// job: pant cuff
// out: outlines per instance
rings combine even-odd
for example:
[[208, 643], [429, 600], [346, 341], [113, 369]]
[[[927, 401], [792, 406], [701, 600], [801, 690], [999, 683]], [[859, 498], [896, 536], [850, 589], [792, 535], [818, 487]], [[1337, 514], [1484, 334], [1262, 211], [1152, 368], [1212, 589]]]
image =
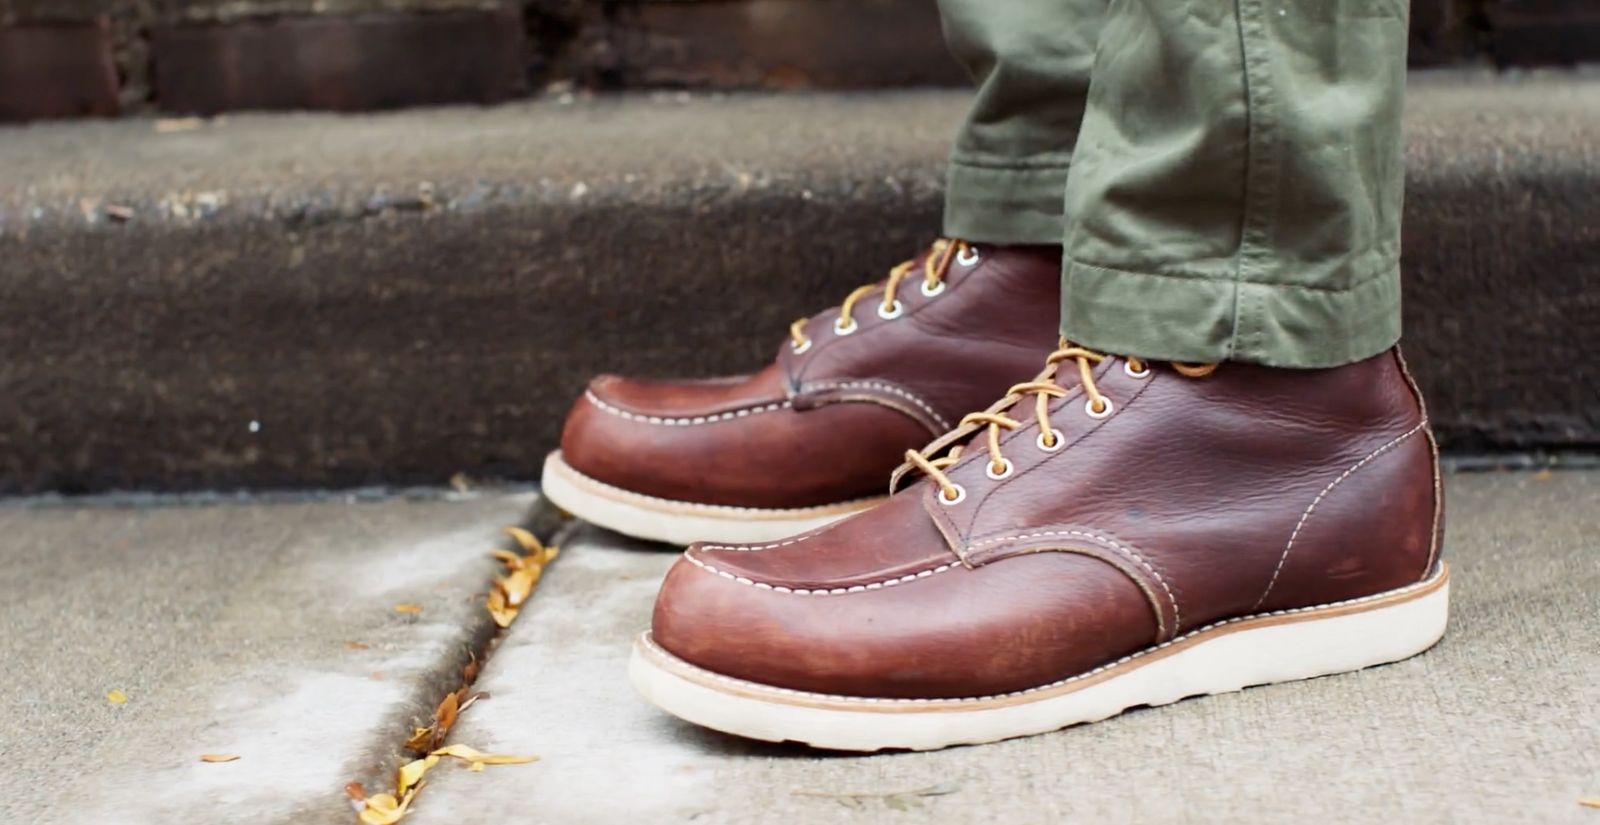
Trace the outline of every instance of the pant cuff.
[[1064, 266], [1062, 301], [1062, 333], [1067, 339], [1091, 349], [1155, 360], [1204, 363], [1232, 360], [1278, 367], [1325, 368], [1359, 361], [1392, 347], [1400, 336], [1400, 285], [1398, 264], [1390, 264], [1343, 290], [1116, 270], [1068, 259]]
[[1068, 166], [996, 167], [965, 164], [957, 160], [949, 166], [944, 217], [944, 235], [978, 243], [1003, 244], [1038, 244], [1061, 245], [1065, 236], [1064, 195]]

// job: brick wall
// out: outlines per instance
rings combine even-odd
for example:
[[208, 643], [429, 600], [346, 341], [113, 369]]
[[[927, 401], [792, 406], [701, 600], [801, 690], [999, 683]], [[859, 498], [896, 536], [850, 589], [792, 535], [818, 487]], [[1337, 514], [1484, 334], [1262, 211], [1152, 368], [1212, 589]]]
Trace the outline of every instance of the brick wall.
[[[0, 120], [155, 111], [209, 113], [238, 109], [312, 108], [358, 110], [447, 102], [495, 102], [557, 84], [597, 88], [825, 88], [960, 84], [965, 78], [944, 54], [933, 0], [0, 0]], [[1503, 66], [1600, 61], [1600, 4], [1592, 0], [1413, 0], [1412, 61], [1417, 66], [1489, 61]]]

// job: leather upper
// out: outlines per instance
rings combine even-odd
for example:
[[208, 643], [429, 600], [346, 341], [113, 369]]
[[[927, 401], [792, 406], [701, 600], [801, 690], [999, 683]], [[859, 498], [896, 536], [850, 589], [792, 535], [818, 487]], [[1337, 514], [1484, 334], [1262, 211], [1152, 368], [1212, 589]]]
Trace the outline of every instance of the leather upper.
[[946, 475], [965, 492], [957, 504], [942, 503], [938, 484], [919, 480], [878, 507], [807, 535], [762, 546], [692, 546], [668, 575], [657, 602], [652, 631], [657, 645], [701, 668], [769, 685], [851, 696], [945, 698], [1002, 694], [1064, 679], [1219, 620], [1358, 598], [1419, 582], [1436, 563], [1440, 510], [1436, 454], [1417, 394], [1393, 350], [1349, 366], [1325, 370], [1282, 370], [1228, 362], [1204, 378], [1189, 378], [1162, 364], [1142, 378], [1120, 358], [1108, 358], [1093, 369], [1095, 385], [1114, 406], [1104, 419], [1090, 416], [1074, 369], [1059, 374], [1068, 395], [1050, 402], [1050, 423], [1065, 440], [1053, 453], [1041, 448], [1030, 394], [1008, 412], [1024, 426], [1001, 434], [1001, 451], [1014, 470], [999, 481], [989, 478], [991, 459], [978, 433]]
[[594, 380], [568, 416], [560, 443], [565, 461], [580, 473], [628, 491], [678, 501], [759, 508], [797, 508], [824, 505], [879, 495], [905, 450], [922, 446], [970, 410], [981, 407], [1036, 370], [1039, 357], [1049, 351], [1058, 334], [1060, 251], [1058, 247], [979, 247], [976, 263], [953, 263], [945, 274], [943, 290], [930, 297], [908, 279], [896, 293], [905, 310], [897, 319], [880, 318], [876, 299], [863, 300], [853, 309], [854, 333], [836, 335], [837, 307], [812, 318], [805, 326], [811, 345], [799, 352], [786, 341], [774, 362], [753, 375], [711, 380], [656, 380], [603, 376]]

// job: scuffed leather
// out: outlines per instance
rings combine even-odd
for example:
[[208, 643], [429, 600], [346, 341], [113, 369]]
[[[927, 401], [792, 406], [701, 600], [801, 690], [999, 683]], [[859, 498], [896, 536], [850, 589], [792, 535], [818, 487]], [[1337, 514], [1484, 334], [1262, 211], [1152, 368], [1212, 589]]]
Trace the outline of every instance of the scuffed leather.
[[967, 492], [956, 506], [938, 503], [937, 486], [924, 479], [871, 510], [811, 534], [766, 545], [697, 545], [672, 569], [658, 597], [652, 630], [656, 644], [701, 668], [769, 685], [851, 696], [944, 698], [995, 695], [1062, 680], [1218, 620], [1352, 599], [1399, 588], [1426, 578], [1435, 559], [1440, 523], [1436, 454], [1416, 391], [1394, 351], [1329, 370], [1285, 370], [1230, 363], [1198, 380], [1157, 364], [1148, 377], [1132, 377], [1116, 357], [1095, 368], [1096, 387], [1115, 404], [1109, 418], [1091, 418], [1073, 369], [1061, 373], [1070, 394], [1051, 403], [1050, 422], [1068, 441], [1057, 453], [1039, 450], [1031, 395], [1010, 411], [1026, 425], [1004, 435], [1001, 449], [1016, 469], [1000, 481], [985, 476], [988, 454], [977, 436], [947, 475]]
[[1057, 338], [1060, 250], [1053, 247], [979, 247], [979, 261], [971, 266], [951, 265], [943, 294], [929, 298], [920, 293], [920, 278], [908, 278], [897, 291], [905, 313], [894, 321], [880, 318], [870, 295], [853, 312], [859, 329], [848, 337], [832, 333], [837, 307], [808, 321], [811, 349], [796, 355], [786, 340], [774, 362], [754, 375], [699, 381], [655, 380], [603, 376], [594, 380], [566, 419], [561, 444], [565, 462], [581, 473], [626, 490], [669, 500], [758, 508], [802, 508], [883, 495], [888, 476], [907, 449], [920, 447], [968, 411], [982, 407], [1014, 383], [1030, 377]]

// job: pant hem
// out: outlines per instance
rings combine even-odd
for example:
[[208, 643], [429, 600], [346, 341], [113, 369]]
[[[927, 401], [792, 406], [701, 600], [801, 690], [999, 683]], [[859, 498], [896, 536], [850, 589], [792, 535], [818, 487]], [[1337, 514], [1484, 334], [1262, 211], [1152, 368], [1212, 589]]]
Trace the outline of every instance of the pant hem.
[[1287, 285], [1187, 277], [1114, 269], [1068, 259], [1064, 263], [1062, 302], [1062, 335], [1091, 349], [1155, 360], [1206, 363], [1233, 360], [1278, 367], [1327, 368], [1362, 360], [1392, 347], [1400, 336], [1400, 284], [1398, 263], [1388, 263], [1375, 276], [1353, 279], [1351, 288], [1306, 290]]
[[1065, 236], [1064, 195], [1068, 165], [1029, 165], [1008, 168], [962, 164], [958, 159], [949, 165], [944, 216], [944, 234], [976, 243], [1005, 244], [1038, 244], [1061, 245]]

